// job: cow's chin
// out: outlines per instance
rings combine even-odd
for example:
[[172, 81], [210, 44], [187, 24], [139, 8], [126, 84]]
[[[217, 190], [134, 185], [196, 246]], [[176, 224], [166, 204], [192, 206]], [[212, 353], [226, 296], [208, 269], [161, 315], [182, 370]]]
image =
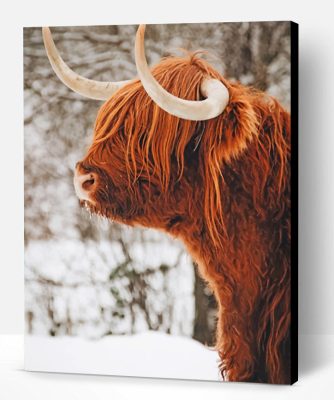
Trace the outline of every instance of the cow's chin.
[[129, 222], [119, 216], [116, 210], [111, 206], [110, 205], [106, 206], [94, 200], [79, 200], [79, 202], [80, 206], [86, 210], [91, 215], [95, 215], [102, 218], [107, 219], [111, 222], [115, 222], [129, 224]]
[[101, 217], [106, 218], [112, 221], [114, 221], [116, 218], [115, 214], [110, 207], [105, 207], [97, 202], [93, 200], [81, 200], [80, 198], [79, 202], [80, 206], [86, 210], [91, 214], [93, 214]]

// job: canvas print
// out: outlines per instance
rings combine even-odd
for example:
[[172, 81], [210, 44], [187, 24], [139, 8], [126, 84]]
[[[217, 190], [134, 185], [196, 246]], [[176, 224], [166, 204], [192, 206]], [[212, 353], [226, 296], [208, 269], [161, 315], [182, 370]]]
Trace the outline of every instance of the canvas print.
[[27, 370], [145, 377], [290, 384], [297, 379], [297, 318], [296, 307], [297, 285], [297, 202], [297, 25], [290, 22], [221, 23], [24, 28], [25, 252], [25, 366]]

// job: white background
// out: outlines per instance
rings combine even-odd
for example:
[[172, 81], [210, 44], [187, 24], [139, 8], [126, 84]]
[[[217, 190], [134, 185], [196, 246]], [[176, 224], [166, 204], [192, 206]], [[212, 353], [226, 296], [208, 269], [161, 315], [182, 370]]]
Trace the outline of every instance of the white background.
[[334, 334], [334, 230], [333, 226], [334, 208], [334, 117], [334, 15], [330, 1], [320, 0], [315, 2], [283, 0], [275, 1], [262, 0], [228, 1], [219, 0], [191, 1], [172, 0], [104, 1], [93, 0], [83, 1], [11, 1], [2, 4], [1, 11], [0, 57], [1, 79], [0, 182], [0, 334], [23, 334], [23, 121], [23, 26], [116, 24], [123, 23], [206, 22], [278, 20], [293, 20], [300, 24], [300, 233], [299, 302], [300, 332], [304, 334]]

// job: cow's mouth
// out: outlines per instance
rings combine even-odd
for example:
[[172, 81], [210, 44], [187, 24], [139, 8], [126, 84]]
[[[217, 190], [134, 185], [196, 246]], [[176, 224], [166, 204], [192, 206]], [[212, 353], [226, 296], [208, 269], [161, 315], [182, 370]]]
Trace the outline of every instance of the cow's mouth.
[[93, 200], [85, 200], [79, 199], [79, 203], [80, 207], [84, 209], [91, 215], [95, 215], [99, 217], [106, 218], [110, 221], [113, 222], [118, 219], [117, 218], [113, 209], [109, 206], [105, 206], [101, 205]]

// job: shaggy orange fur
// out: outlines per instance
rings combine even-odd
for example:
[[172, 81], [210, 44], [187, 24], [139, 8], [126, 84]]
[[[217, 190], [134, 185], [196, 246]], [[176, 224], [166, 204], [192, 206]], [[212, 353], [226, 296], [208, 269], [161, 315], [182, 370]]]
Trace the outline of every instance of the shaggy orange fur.
[[80, 166], [82, 170], [94, 170], [98, 176], [98, 188], [93, 195], [96, 204], [88, 203], [92, 211], [128, 225], [138, 225], [160, 229], [182, 240], [197, 263], [200, 273], [214, 291], [219, 307], [216, 346], [221, 359], [220, 367], [222, 375], [226, 380], [283, 383], [290, 383], [290, 116], [276, 100], [261, 92], [227, 81], [205, 61], [194, 54], [186, 58], [168, 58], [161, 61], [152, 71], [158, 82], [171, 93], [183, 99], [200, 100], [200, 83], [205, 75], [221, 80], [229, 90], [230, 100], [223, 114], [211, 120], [198, 122], [179, 119], [165, 112], [152, 102], [139, 81], [135, 81], [122, 88], [102, 106], [97, 117], [93, 142]]

